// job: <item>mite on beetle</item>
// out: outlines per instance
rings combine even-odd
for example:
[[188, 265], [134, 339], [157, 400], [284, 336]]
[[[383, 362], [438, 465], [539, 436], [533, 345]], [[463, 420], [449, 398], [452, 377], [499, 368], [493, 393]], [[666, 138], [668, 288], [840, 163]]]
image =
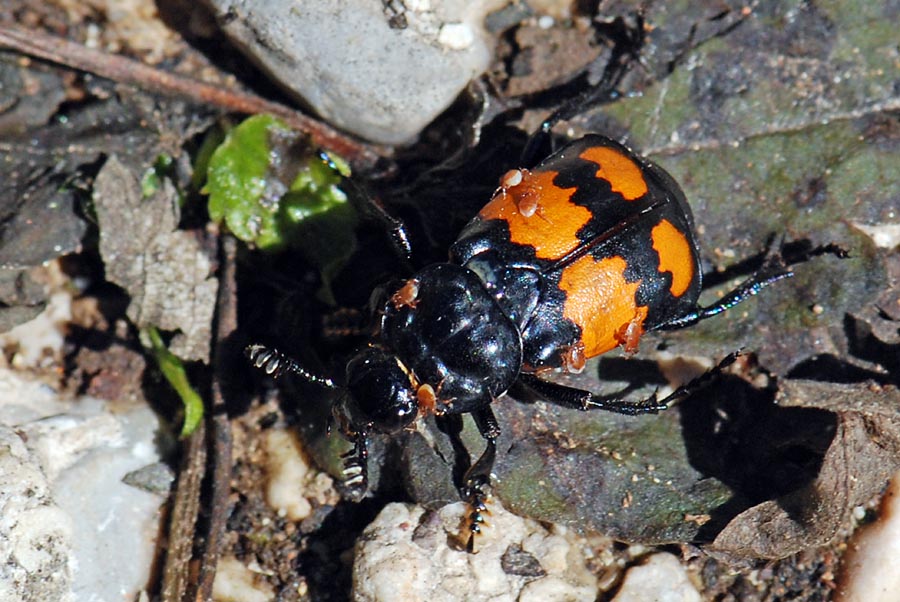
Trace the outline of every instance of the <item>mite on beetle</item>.
[[[792, 274], [778, 253], [770, 253], [757, 272], [709, 307], [699, 305], [702, 275], [692, 212], [680, 187], [666, 171], [608, 137], [591, 134], [569, 143], [539, 163], [504, 173], [493, 197], [462, 231], [450, 249], [449, 261], [427, 266], [382, 295], [376, 306], [377, 335], [348, 361], [341, 385], [306, 372], [294, 361], [271, 348], [255, 344], [246, 349], [252, 364], [275, 376], [290, 372], [342, 392], [332, 411], [340, 431], [354, 446], [345, 459], [346, 486], [359, 498], [367, 488], [367, 436], [372, 432], [396, 434], [428, 414], [452, 426], [469, 412], [486, 442], [486, 449], [457, 485], [471, 508], [471, 534], [479, 533], [500, 429], [490, 405], [516, 384], [553, 403], [581, 410], [601, 409], [626, 414], [657, 413], [693, 392], [715, 372], [733, 361], [737, 354], [728, 355], [714, 370], [659, 400], [656, 395], [641, 401], [606, 398], [545, 379], [553, 371], [580, 372], [587, 360], [618, 347], [634, 353], [644, 332], [683, 328], [719, 314]], [[525, 155], [544, 143], [554, 123], [575, 113], [571, 103], [550, 117], [532, 138]], [[623, 56], [614, 56], [605, 78], [608, 97], [622, 73]]]

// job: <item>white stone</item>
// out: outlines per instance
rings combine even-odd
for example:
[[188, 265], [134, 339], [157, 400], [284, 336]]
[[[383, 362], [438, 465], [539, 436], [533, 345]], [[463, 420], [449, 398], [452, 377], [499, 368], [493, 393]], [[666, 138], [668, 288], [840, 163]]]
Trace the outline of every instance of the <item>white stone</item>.
[[78, 600], [133, 600], [148, 582], [156, 548], [162, 497], [122, 483], [122, 478], [128, 473], [160, 460], [157, 416], [146, 406], [118, 408], [114, 412], [106, 401], [85, 397], [73, 399], [62, 398], [49, 387], [29, 380], [10, 370], [0, 370], [0, 556], [6, 561], [0, 569], [0, 599], [48, 602]]
[[267, 602], [274, 600], [275, 596], [269, 587], [263, 582], [246, 566], [237, 559], [231, 556], [221, 558], [218, 563], [213, 588], [213, 599], [217, 602]]
[[631, 567], [627, 571], [619, 591], [613, 599], [613, 602], [701, 602], [701, 596], [690, 580], [686, 570], [674, 555], [667, 553], [657, 553], [650, 556], [642, 564]]
[[859, 529], [850, 541], [843, 560], [839, 585], [834, 597], [835, 602], [897, 602], [900, 598], [900, 567], [897, 562], [900, 551], [900, 471], [893, 478], [882, 499], [876, 521]]
[[444, 46], [453, 50], [464, 50], [470, 47], [475, 41], [475, 35], [471, 28], [465, 23], [447, 23], [441, 26], [438, 38], [439, 42]]
[[861, 230], [872, 239], [874, 244], [879, 248], [892, 249], [900, 245], [900, 224], [894, 223], [867, 224], [859, 222], [854, 222], [853, 225]]
[[5, 426], [0, 426], [0, 600], [31, 602], [67, 602], [71, 600], [72, 562], [71, 552], [73, 527], [71, 518], [56, 505], [50, 496], [49, 485], [36, 460], [15, 431]]
[[[389, 504], [362, 535], [356, 546], [355, 553], [352, 598], [358, 602], [415, 601], [432, 602], [450, 602], [464, 599], [470, 602], [559, 601], [594, 601], [598, 594], [597, 580], [586, 568], [583, 541], [573, 535], [552, 533], [538, 523], [509, 514], [497, 502], [492, 502], [485, 532], [476, 541], [476, 553], [472, 554], [449, 544], [460, 536], [466, 505], [459, 503], [447, 506], [436, 514], [428, 513], [421, 507], [401, 504]], [[512, 546], [517, 546], [536, 557], [547, 574], [543, 576], [508, 575], [502, 568], [501, 557]]]
[[66, 291], [52, 293], [44, 310], [37, 316], [28, 322], [18, 325], [8, 332], [0, 334], [0, 345], [4, 348], [16, 348], [13, 359], [13, 364], [19, 367], [41, 367], [45, 364], [60, 359], [65, 339], [65, 330], [71, 318], [71, 293]]
[[308, 458], [301, 449], [294, 432], [281, 429], [271, 429], [265, 433], [264, 446], [266, 453], [267, 488], [266, 495], [268, 504], [277, 511], [293, 521], [300, 521], [311, 515], [313, 508], [312, 499], [319, 505], [334, 504], [338, 502], [339, 496], [333, 485], [332, 479], [324, 473], [312, 467]]

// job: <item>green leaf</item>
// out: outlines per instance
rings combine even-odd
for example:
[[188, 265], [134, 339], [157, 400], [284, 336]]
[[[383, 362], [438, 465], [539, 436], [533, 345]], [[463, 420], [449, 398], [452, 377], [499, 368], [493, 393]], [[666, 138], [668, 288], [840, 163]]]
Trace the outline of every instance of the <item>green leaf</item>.
[[270, 115], [258, 115], [248, 119], [230, 131], [209, 160], [205, 190], [209, 195], [209, 212], [212, 219], [223, 223], [240, 239], [261, 249], [273, 251], [288, 247], [298, 250], [308, 262], [322, 274], [323, 286], [322, 295], [327, 302], [333, 299], [329, 283], [355, 249], [356, 214], [340, 186], [343, 175], [350, 173], [346, 163], [340, 157], [320, 155], [307, 146], [304, 138]]
[[340, 163], [331, 157], [327, 164], [308, 149], [302, 137], [271, 115], [258, 115], [249, 118], [229, 132], [210, 159], [205, 190], [209, 195], [209, 213], [214, 220], [224, 223], [240, 239], [263, 249], [281, 248], [301, 238], [303, 221], [346, 203], [347, 197], [338, 186], [341, 182]]
[[149, 327], [143, 330], [145, 342], [149, 341], [149, 346], [158, 365], [165, 378], [175, 390], [181, 399], [184, 407], [184, 421], [181, 432], [181, 437], [187, 437], [194, 432], [202, 419], [204, 411], [204, 405], [202, 399], [189, 382], [183, 363], [180, 358], [170, 352], [163, 342], [158, 330], [154, 327]]
[[206, 182], [208, 174], [210, 161], [214, 153], [224, 141], [225, 137], [225, 129], [218, 125], [211, 128], [204, 136], [194, 155], [194, 170], [192, 174], [190, 186], [192, 191], [201, 191]]
[[209, 212], [212, 219], [225, 224], [241, 240], [255, 243], [262, 248], [281, 242], [274, 224], [279, 207], [280, 194], [274, 194], [268, 178], [271, 160], [269, 139], [271, 132], [287, 128], [273, 116], [259, 115], [248, 119], [228, 133], [224, 141], [210, 158], [205, 189], [209, 196]]
[[144, 174], [141, 183], [141, 190], [143, 198], [151, 198], [162, 186], [163, 178], [170, 176], [174, 165], [174, 159], [169, 155], [164, 153], [158, 156], [152, 167], [148, 168]]

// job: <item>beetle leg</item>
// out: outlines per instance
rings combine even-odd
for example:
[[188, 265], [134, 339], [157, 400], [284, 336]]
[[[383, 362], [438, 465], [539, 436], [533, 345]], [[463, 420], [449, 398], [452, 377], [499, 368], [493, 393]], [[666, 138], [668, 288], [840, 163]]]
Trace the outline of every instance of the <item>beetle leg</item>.
[[715, 303], [706, 307], [699, 306], [693, 311], [657, 327], [662, 330], [671, 330], [687, 327], [717, 315], [756, 295], [764, 288], [780, 280], [792, 277], [793, 273], [785, 263], [780, 253], [770, 253], [765, 259], [763, 265], [746, 280]]
[[368, 213], [373, 216], [387, 229], [390, 241], [394, 251], [406, 269], [411, 271], [411, 265], [412, 247], [403, 221], [389, 214], [385, 208], [373, 197], [368, 197]]
[[531, 374], [522, 374], [519, 378], [521, 384], [547, 401], [565, 407], [584, 411], [598, 409], [628, 415], [654, 414], [667, 409], [676, 403], [688, 397], [711, 382], [722, 370], [734, 362], [742, 352], [738, 351], [729, 354], [710, 370], [675, 389], [672, 393], [661, 399], [655, 394], [643, 400], [631, 401], [619, 398], [610, 398], [597, 395], [589, 391], [555, 383]]
[[486, 448], [476, 462], [472, 465], [470, 455], [462, 441], [460, 435], [463, 425], [461, 414], [447, 414], [436, 417], [438, 428], [448, 436], [454, 449], [455, 457], [453, 476], [461, 497], [468, 505], [466, 520], [468, 533], [464, 535], [468, 552], [473, 552], [475, 536], [481, 532], [485, 514], [490, 514], [486, 504], [491, 475], [496, 455], [496, 441], [500, 433], [499, 424], [489, 406], [475, 411], [472, 414], [480, 433], [486, 441]]
[[642, 12], [636, 12], [633, 24], [620, 17], [616, 17], [612, 22], [603, 24], [598, 33], [612, 44], [612, 52], [599, 82], [566, 101], [541, 123], [539, 127], [529, 138], [520, 158], [520, 163], [525, 167], [533, 167], [540, 158], [551, 154], [551, 131], [556, 124], [572, 118], [593, 106], [614, 101], [618, 96], [617, 87], [633, 62], [639, 58], [639, 53], [644, 44], [645, 32], [643, 16]]
[[368, 488], [368, 480], [367, 461], [368, 457], [367, 436], [366, 432], [357, 432], [352, 435], [353, 448], [341, 456], [343, 463], [343, 484], [346, 489], [348, 497], [354, 501], [358, 501], [362, 499]]
[[668, 405], [664, 403], [668, 398], [661, 401], [656, 399], [656, 394], [647, 399], [639, 401], [630, 401], [618, 398], [605, 398], [594, 394], [589, 391], [545, 380], [533, 374], [520, 374], [519, 381], [522, 385], [545, 400], [563, 407], [580, 410], [601, 409], [623, 414], [632, 415], [655, 413], [667, 409]]
[[371, 218], [378, 222], [387, 232], [393, 250], [407, 271], [412, 271], [411, 262], [412, 249], [403, 221], [392, 216], [383, 206], [379, 200], [372, 195], [370, 191], [366, 190], [339, 168], [331, 157], [326, 153], [320, 151], [319, 158], [337, 174], [342, 176], [342, 187], [353, 190], [353, 194], [349, 194], [348, 197], [354, 209], [362, 216]]
[[491, 474], [496, 457], [496, 441], [500, 434], [499, 424], [489, 405], [473, 412], [473, 417], [482, 436], [486, 441], [486, 448], [480, 457], [468, 470], [464, 476], [462, 493], [469, 507], [468, 522], [469, 536], [467, 542], [467, 551], [474, 552], [475, 537], [481, 532], [484, 521], [484, 515], [490, 513], [486, 504], [489, 497], [488, 491], [491, 480]]
[[340, 307], [324, 316], [322, 322], [322, 336], [328, 340], [340, 342], [353, 337], [371, 336], [374, 329], [370, 313], [356, 308]]
[[462, 414], [443, 414], [441, 415], [435, 415], [435, 421], [438, 429], [448, 437], [454, 452], [453, 471], [453, 482], [460, 493], [461, 497], [465, 498], [463, 491], [464, 478], [471, 466], [471, 458], [468, 450], [463, 443], [460, 435], [463, 428]]
[[412, 248], [404, 221], [391, 215], [377, 198], [373, 196], [371, 192], [363, 189], [351, 179], [344, 179], [348, 186], [354, 189], [353, 194], [348, 195], [353, 207], [362, 217], [375, 220], [387, 235], [393, 252], [402, 265], [404, 270], [410, 273], [413, 271], [411, 262]]
[[717, 315], [756, 295], [763, 289], [780, 280], [792, 277], [794, 272], [788, 266], [804, 262], [818, 255], [831, 254], [841, 258], [848, 257], [847, 251], [838, 245], [830, 244], [804, 249], [787, 260], [782, 253], [782, 240], [771, 246], [764, 259], [762, 266], [743, 282], [715, 303], [706, 307], [699, 306], [692, 312], [661, 325], [655, 328], [661, 330], [673, 330], [687, 327]]

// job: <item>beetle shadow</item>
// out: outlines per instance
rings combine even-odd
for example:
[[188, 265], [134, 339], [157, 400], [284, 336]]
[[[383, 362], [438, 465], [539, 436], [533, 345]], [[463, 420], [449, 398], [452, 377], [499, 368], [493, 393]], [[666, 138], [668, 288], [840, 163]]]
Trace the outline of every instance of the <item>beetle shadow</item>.
[[[900, 345], [886, 341], [876, 335], [873, 325], [862, 319], [847, 313], [843, 324], [847, 339], [848, 352], [851, 357], [858, 361], [851, 363], [833, 354], [822, 354], [814, 356], [794, 366], [788, 374], [788, 378], [824, 380], [828, 382], [848, 384], [870, 382], [881, 385], [900, 384]], [[879, 316], [889, 321], [894, 322], [889, 317]], [[874, 369], [880, 366], [883, 370]]]
[[[724, 375], [680, 406], [682, 429], [691, 464], [698, 470], [725, 483], [736, 495], [712, 514], [712, 519], [699, 531], [698, 538], [711, 541], [725, 525], [740, 512], [764, 501], [773, 500], [800, 525], [814, 519], [821, 492], [803, 490], [818, 477], [826, 453], [832, 443], [838, 424], [838, 415], [831, 411], [808, 407], [781, 407], [775, 404], [775, 388], [759, 390], [740, 378]], [[843, 325], [847, 343], [847, 358], [826, 354], [815, 355], [793, 367], [785, 377], [869, 388], [871, 384], [888, 385], [900, 382], [900, 356], [897, 343], [882, 340], [868, 321], [846, 314]]]
[[[837, 425], [836, 415], [824, 410], [777, 406], [774, 401], [774, 390], [761, 390], [739, 377], [719, 373], [709, 384], [669, 410], [679, 423], [681, 441], [689, 466], [699, 474], [698, 480], [716, 479], [733, 493], [724, 503], [708, 511], [710, 520], [700, 527], [691, 538], [698, 542], [712, 541], [735, 516], [755, 505], [771, 499], [783, 504], [788, 513], [803, 522], [808, 503], [802, 500], [794, 504], [788, 494], [802, 489], [817, 478]], [[655, 361], [614, 357], [601, 359], [598, 375], [615, 375], [616, 382], [600, 382], [601, 398], [626, 398], [635, 402], [668, 382]], [[562, 384], [594, 388], [596, 381], [571, 375], [552, 379]], [[529, 403], [542, 399], [525, 391], [514, 390], [510, 394], [519, 401]]]
[[[696, 540], [700, 542], [712, 540], [738, 514], [757, 504], [769, 500], [781, 501], [787, 494], [801, 489], [815, 480], [835, 432], [837, 420], [833, 413], [820, 409], [776, 406], [774, 399], [775, 390], [759, 389], [739, 377], [720, 374], [714, 380], [669, 411], [678, 412], [684, 446], [690, 466], [705, 477], [719, 480], [734, 493], [729, 500], [710, 512], [710, 520], [698, 530]], [[654, 360], [611, 357], [599, 361], [599, 375], [614, 374], [617, 379], [627, 383], [622, 389], [609, 390], [612, 383], [603, 383], [603, 398], [637, 397], [669, 383]], [[525, 391], [513, 393], [519, 401], [530, 402], [539, 398]], [[784, 508], [802, 522], [804, 507]], [[577, 386], [578, 377], [554, 381]]]
[[[782, 504], [784, 496], [799, 490], [813, 482], [817, 478], [824, 458], [836, 431], [837, 417], [831, 412], [814, 408], [780, 407], [774, 403], [774, 391], [757, 389], [742, 379], [724, 374], [708, 387], [694, 395], [679, 406], [681, 425], [689, 462], [696, 470], [727, 485], [735, 493], [728, 501], [710, 513], [711, 519], [697, 532], [698, 541], [711, 541], [739, 513], [764, 501], [775, 500]], [[804, 509], [783, 504], [785, 510], [803, 523]]]

